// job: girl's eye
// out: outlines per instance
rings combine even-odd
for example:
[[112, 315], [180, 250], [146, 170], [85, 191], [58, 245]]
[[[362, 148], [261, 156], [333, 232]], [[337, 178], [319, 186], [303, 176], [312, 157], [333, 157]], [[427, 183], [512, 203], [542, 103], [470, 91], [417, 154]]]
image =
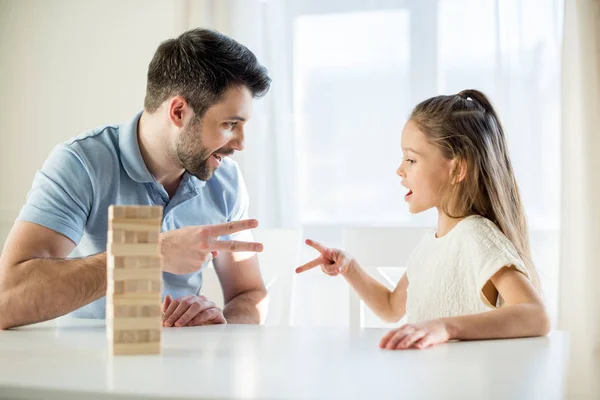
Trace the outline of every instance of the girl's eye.
[[233, 121], [231, 122], [227, 122], [227, 125], [231, 128], [229, 129], [233, 129], [238, 123], [237, 121]]
[[413, 160], [408, 158], [404, 158], [404, 162], [405, 161], [410, 164], [414, 164], [416, 162]]

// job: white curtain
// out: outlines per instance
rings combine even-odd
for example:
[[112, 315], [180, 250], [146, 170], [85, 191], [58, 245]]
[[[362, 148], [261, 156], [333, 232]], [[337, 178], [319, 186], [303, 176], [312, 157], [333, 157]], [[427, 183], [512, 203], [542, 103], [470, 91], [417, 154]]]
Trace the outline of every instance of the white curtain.
[[262, 228], [278, 227], [298, 227], [295, 177], [294, 144], [292, 125], [291, 62], [292, 54], [291, 39], [285, 26], [286, 1], [242, 0], [180, 0], [180, 5], [182, 25], [187, 29], [202, 27], [215, 29], [239, 41], [255, 53], [262, 64], [266, 66], [273, 81], [270, 92], [266, 98], [257, 102], [252, 119], [249, 123], [246, 132], [246, 149], [235, 156], [245, 178], [251, 202], [250, 209], [251, 216], [259, 219]]
[[562, 166], [563, 195], [562, 200], [562, 233], [560, 329], [569, 330], [571, 335], [571, 351], [568, 386], [568, 398], [600, 398], [600, 196], [600, 0], [573, 0], [565, 2], [565, 14], [563, 60], [563, 80]]

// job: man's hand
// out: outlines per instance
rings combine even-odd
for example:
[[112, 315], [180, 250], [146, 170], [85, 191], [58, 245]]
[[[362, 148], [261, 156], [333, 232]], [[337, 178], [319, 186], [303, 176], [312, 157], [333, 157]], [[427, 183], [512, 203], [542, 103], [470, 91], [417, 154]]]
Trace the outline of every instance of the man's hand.
[[217, 324], [225, 324], [226, 322], [222, 310], [216, 307], [214, 303], [203, 296], [188, 295], [174, 300], [167, 294], [162, 306], [163, 314], [163, 326], [170, 327], [195, 326]]
[[315, 259], [297, 268], [295, 273], [301, 273], [321, 265], [322, 271], [326, 274], [332, 276], [336, 276], [340, 274], [344, 275], [348, 273], [355, 262], [351, 256], [341, 250], [329, 248], [319, 243], [309, 239], [304, 242], [321, 253], [321, 255]]
[[161, 252], [163, 256], [163, 270], [175, 274], [186, 274], [195, 272], [201, 269], [206, 262], [217, 256], [219, 251], [226, 252], [262, 252], [263, 244], [254, 242], [226, 241], [217, 240], [221, 236], [227, 235], [258, 227], [258, 221], [254, 219], [234, 221], [223, 224], [200, 226], [192, 226], [166, 232], [161, 235]]

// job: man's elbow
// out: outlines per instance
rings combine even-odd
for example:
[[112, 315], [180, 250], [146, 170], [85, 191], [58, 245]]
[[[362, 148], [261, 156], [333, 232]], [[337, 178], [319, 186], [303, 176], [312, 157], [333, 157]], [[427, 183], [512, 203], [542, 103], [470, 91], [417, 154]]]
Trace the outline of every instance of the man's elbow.
[[268, 315], [269, 309], [269, 303], [270, 297], [266, 289], [262, 295], [262, 299], [257, 303], [256, 307], [260, 317], [259, 325], [264, 325], [266, 321]]
[[9, 268], [4, 264], [0, 264], [0, 330], [5, 330], [17, 326], [11, 317], [11, 310], [9, 304], [9, 299], [14, 286], [10, 283], [14, 281], [14, 277], [10, 277], [8, 274]]
[[10, 311], [7, 305], [7, 293], [0, 288], [0, 330], [5, 330], [11, 328], [15, 326], [13, 322], [11, 321], [10, 316]]

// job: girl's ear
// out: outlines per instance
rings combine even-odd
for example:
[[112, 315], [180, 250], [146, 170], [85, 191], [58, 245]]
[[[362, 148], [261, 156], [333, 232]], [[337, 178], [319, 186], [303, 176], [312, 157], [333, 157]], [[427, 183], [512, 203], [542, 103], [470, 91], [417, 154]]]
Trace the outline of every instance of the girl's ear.
[[451, 169], [451, 178], [452, 184], [456, 184], [462, 182], [466, 178], [467, 170], [467, 162], [463, 159], [456, 158], [451, 161], [452, 164]]

